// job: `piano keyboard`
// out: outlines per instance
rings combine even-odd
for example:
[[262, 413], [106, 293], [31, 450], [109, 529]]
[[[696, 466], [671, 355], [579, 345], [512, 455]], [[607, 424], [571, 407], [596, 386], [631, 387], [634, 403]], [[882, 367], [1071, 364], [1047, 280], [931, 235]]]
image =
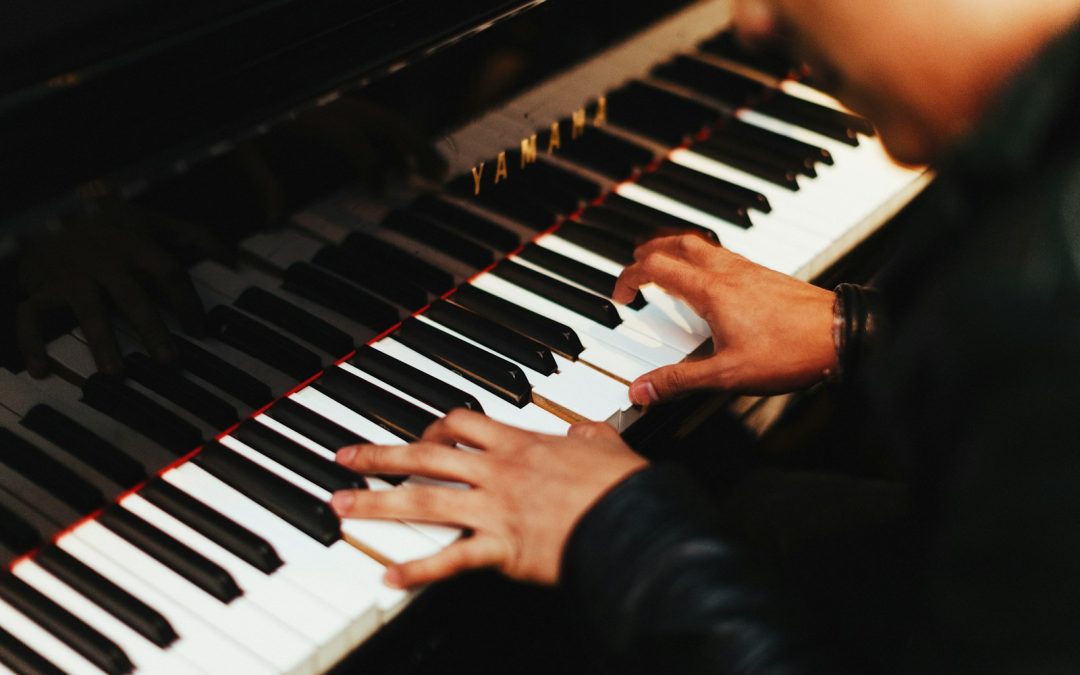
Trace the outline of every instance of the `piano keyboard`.
[[[78, 330], [49, 344], [49, 353], [65, 376], [35, 382], [26, 375], [0, 371], [0, 553], [11, 568], [0, 580], [0, 672], [314, 673], [328, 669], [403, 609], [413, 596], [380, 583], [386, 564], [431, 555], [460, 536], [453, 526], [337, 519], [326, 502], [338, 488], [408, 490], [422, 478], [358, 476], [333, 463], [336, 448], [361, 441], [396, 445], [416, 439], [428, 424], [457, 406], [480, 410], [497, 420], [545, 433], [562, 434], [577, 420], [602, 420], [624, 430], [642, 414], [627, 401], [628, 382], [655, 367], [681, 361], [708, 342], [708, 327], [677, 300], [650, 286], [629, 306], [615, 306], [607, 296], [638, 240], [667, 231], [694, 231], [768, 266], [809, 280], [840, 257], [926, 184], [926, 174], [892, 165], [865, 126], [823, 95], [789, 79], [766, 89], [761, 72], [748, 80], [724, 37], [688, 54], [685, 47], [709, 38], [728, 21], [726, 2], [698, 3], [448, 138], [444, 148], [458, 177], [438, 194], [386, 204], [348, 193], [297, 215], [292, 229], [257, 235], [244, 243], [247, 263], [232, 269], [207, 261], [190, 271], [209, 312], [209, 335], [205, 339], [179, 338], [181, 370], [165, 370], [144, 354], [131, 328], [120, 324], [126, 380], [99, 376]], [[603, 91], [608, 92], [609, 119], [506, 183], [507, 191], [471, 198], [469, 170]]]

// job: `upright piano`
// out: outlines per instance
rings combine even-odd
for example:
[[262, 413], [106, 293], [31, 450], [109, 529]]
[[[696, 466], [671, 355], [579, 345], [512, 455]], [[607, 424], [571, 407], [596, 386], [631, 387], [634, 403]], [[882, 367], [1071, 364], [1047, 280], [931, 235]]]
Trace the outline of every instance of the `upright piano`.
[[[6, 9], [0, 94], [2, 310], [10, 314], [0, 344], [0, 594], [0, 672], [315, 673], [335, 668], [350, 672], [488, 672], [463, 653], [486, 650], [499, 636], [479, 630], [468, 649], [446, 643], [471, 632], [458, 618], [515, 609], [487, 586], [409, 593], [385, 588], [380, 579], [387, 563], [433, 554], [463, 535], [455, 526], [336, 519], [326, 502], [336, 488], [408, 490], [421, 478], [356, 475], [332, 463], [335, 449], [355, 442], [406, 443], [455, 406], [544, 433], [561, 434], [577, 420], [607, 421], [644, 452], [719, 403], [746, 414], [756, 401], [708, 398], [646, 412], [629, 404], [627, 385], [644, 372], [708, 352], [710, 335], [705, 323], [660, 287], [647, 287], [626, 307], [609, 301], [614, 282], [640, 242], [665, 234], [693, 232], [781, 272], [816, 281], [849, 262], [928, 181], [930, 173], [890, 162], [868, 122], [846, 110], [779, 54], [748, 54], [729, 31], [730, 7], [724, 0], [636, 3], [566, 0], [191, 1], [177, 5], [121, 0], [87, 4], [48, 2]], [[174, 317], [176, 285], [197, 295], [205, 311], [195, 327]], [[149, 298], [168, 336], [165, 362], [144, 324], [146, 308], [128, 298]], [[26, 345], [43, 343], [50, 373], [38, 378], [26, 371]], [[103, 333], [121, 361], [103, 373]], [[534, 672], [521, 663], [490, 671]], [[487, 628], [515, 620], [488, 616]]]

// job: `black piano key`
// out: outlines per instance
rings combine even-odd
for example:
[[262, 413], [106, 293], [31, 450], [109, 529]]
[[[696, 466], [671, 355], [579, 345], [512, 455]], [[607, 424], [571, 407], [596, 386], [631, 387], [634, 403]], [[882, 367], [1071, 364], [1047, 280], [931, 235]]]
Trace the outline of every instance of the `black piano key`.
[[173, 337], [180, 354], [180, 363], [183, 369], [188, 371], [253, 408], [258, 409], [273, 399], [272, 391], [269, 386], [241, 369], [210, 352], [183, 338]]
[[630, 241], [619, 235], [613, 234], [605, 229], [594, 227], [586, 222], [567, 221], [560, 225], [556, 235], [601, 256], [623, 265], [631, 265], [634, 261], [634, 251], [637, 245], [637, 241]]
[[322, 369], [323, 363], [318, 355], [257, 321], [230, 307], [219, 305], [207, 312], [207, 325], [209, 334], [226, 344], [298, 380], [306, 379]]
[[749, 229], [752, 225], [746, 207], [721, 200], [691, 186], [673, 179], [663, 174], [655, 173], [643, 175], [637, 183], [642, 187], [646, 188], [686, 205], [745, 229]]
[[357, 257], [373, 270], [395, 275], [403, 275], [415, 284], [436, 295], [441, 295], [455, 286], [455, 279], [451, 273], [398, 247], [365, 233], [352, 232], [342, 244], [342, 248]]
[[720, 117], [720, 112], [715, 108], [638, 81], [634, 81], [620, 89], [608, 94], [609, 110], [609, 119], [614, 123], [670, 146], [678, 145], [697, 133]]
[[138, 494], [175, 517], [262, 572], [270, 575], [283, 564], [271, 544], [258, 535], [161, 479], [155, 479], [146, 485]]
[[168, 450], [180, 456], [201, 444], [202, 436], [198, 429], [147, 397], [116, 380], [96, 373], [85, 381], [82, 388], [82, 401], [91, 407], [149, 438]]
[[407, 207], [409, 211], [419, 213], [439, 222], [497, 250], [505, 253], [518, 247], [521, 243], [521, 237], [512, 231], [478, 214], [431, 195], [425, 195], [418, 198]]
[[652, 73], [654, 77], [681, 85], [734, 108], [741, 107], [758, 100], [767, 93], [769, 87], [756, 80], [709, 63], [686, 56], [680, 56], [654, 68]]
[[20, 512], [27, 508], [12, 496], [2, 493], [0, 497], [0, 544], [9, 552], [10, 556], [5, 556], [4, 565], [10, 564], [12, 558], [22, 555], [42, 544], [43, 538], [42, 533], [30, 523], [21, 517]]
[[[415, 311], [428, 304], [428, 292], [414, 284], [401, 274], [393, 274], [386, 270], [371, 268], [364, 261], [339, 247], [327, 246], [320, 250], [312, 260], [313, 264], [326, 269], [369, 291], [379, 295], [411, 311]], [[339, 353], [343, 355], [352, 349], [352, 343], [350, 339], [350, 349]]]
[[[483, 407], [475, 397], [424, 372], [400, 361], [370, 346], [366, 346], [358, 351], [356, 355], [350, 360], [351, 364], [440, 411], [447, 412], [455, 408], [465, 408], [483, 413]], [[435, 306], [441, 305], [445, 301], [438, 301]]]
[[591, 227], [606, 231], [626, 242], [636, 246], [658, 236], [662, 236], [665, 232], [662, 228], [632, 217], [627, 214], [614, 210], [602, 204], [598, 206], [591, 206], [580, 214], [577, 221]]
[[752, 51], [748, 50], [741, 45], [734, 32], [729, 30], [722, 33], [700, 44], [700, 50], [719, 56], [755, 69], [779, 79], [783, 79], [797, 70], [790, 55], [785, 51], [778, 49], [768, 49], [762, 46], [756, 48]]
[[[535, 244], [528, 244], [517, 256], [542, 267], [547, 270], [560, 275], [591, 290], [607, 298], [612, 296], [617, 278], [607, 273], [551, 250]], [[640, 291], [628, 305], [631, 309], [640, 310], [648, 304]]]
[[818, 162], [828, 165], [834, 165], [834, 158], [828, 150], [752, 124], [734, 118], [725, 121], [721, 128], [724, 132], [745, 140], [753, 145], [770, 148], [779, 152], [813, 162]]
[[685, 233], [698, 233], [715, 240], [716, 234], [706, 228], [697, 224], [629, 199], [617, 194], [609, 194], [600, 207], [621, 213], [638, 220], [652, 225], [665, 234], [674, 232]]
[[651, 150], [628, 140], [618, 137], [599, 128], [590, 127], [582, 137], [566, 144], [560, 151], [560, 158], [566, 159], [616, 180], [623, 180], [652, 163], [654, 155]]
[[707, 140], [694, 146], [694, 152], [726, 164], [781, 187], [794, 192], [799, 190], [799, 185], [797, 181], [797, 172], [773, 167], [739, 153]]
[[497, 352], [505, 357], [544, 375], [550, 375], [556, 372], [557, 365], [549, 348], [488, 318], [444, 301], [440, 301], [432, 306], [424, 316]]
[[868, 120], [858, 115], [794, 96], [786, 92], [782, 92], [781, 98], [801, 115], [811, 118], [831, 123], [836, 125], [867, 136], [874, 136], [876, 131], [872, 123]]
[[[46, 539], [85, 515], [37, 483], [30, 480], [23, 474], [0, 461], [0, 498], [8, 509], [16, 513], [24, 520], [29, 523]], [[0, 440], [0, 451], [4, 448]]]
[[105, 497], [100, 490], [73, 471], [7, 429], [0, 429], [0, 462], [38, 486], [82, 515], [89, 514], [102, 506], [105, 502]]
[[814, 161], [765, 146], [761, 146], [730, 133], [725, 128], [716, 131], [703, 142], [706, 145], [724, 150], [778, 170], [792, 171], [810, 178], [818, 177]]
[[228, 603], [241, 596], [242, 592], [231, 575], [220, 566], [158, 528], [122, 507], [114, 506], [105, 510], [99, 518], [100, 523], [223, 603]]
[[269, 417], [327, 449], [335, 452], [341, 448], [353, 445], [370, 443], [367, 439], [339, 425], [291, 399], [286, 398], [279, 401], [264, 413]]
[[599, 197], [602, 191], [600, 184], [593, 180], [573, 173], [563, 168], [544, 161], [539, 161], [528, 166], [515, 177], [529, 189], [534, 189], [540, 194], [559, 194], [571, 196], [555, 204], [561, 210], [569, 212], [577, 209], [581, 202], [591, 201]]
[[766, 196], [761, 193], [722, 179], [717, 178], [671, 162], [664, 162], [655, 172], [678, 182], [695, 188], [718, 199], [742, 205], [764, 213], [770, 213], [772, 208]]
[[264, 425], [254, 421], [249, 421], [240, 425], [231, 435], [246, 445], [326, 490], [330, 492], [347, 489], [365, 489], [367, 484], [362, 476], [334, 462], [330, 461]]
[[328, 504], [217, 443], [213, 443], [206, 446], [192, 461], [290, 524], [324, 546], [328, 546], [340, 540], [340, 522]]
[[238, 416], [236, 408], [192, 381], [185, 378], [178, 372], [161, 364], [143, 353], [131, 353], [124, 358], [125, 376], [202, 420], [217, 428], [224, 428], [236, 423]]
[[165, 648], [178, 639], [178, 635], [167, 619], [151, 607], [94, 570], [56, 546], [51, 546], [42, 550], [34, 559], [39, 565], [89, 599], [157, 646]]
[[507, 181], [497, 185], [484, 185], [480, 196], [472, 197], [470, 191], [469, 198], [476, 199], [478, 204], [533, 230], [540, 231], [548, 229], [567, 213], [544, 201], [536, 195], [514, 185], [513, 181]]
[[178, 454], [183, 454], [198, 446], [203, 437], [197, 428], [139, 392], [116, 380], [105, 375], [95, 374], [85, 381], [82, 388], [82, 401], [91, 407], [151, 439], [166, 449]]
[[872, 129], [869, 125], [850, 115], [792, 96], [781, 91], [777, 91], [756, 106], [758, 111], [815, 132], [832, 139], [854, 147], [859, 145], [858, 132], [852, 125]]
[[378, 332], [386, 329], [399, 321], [399, 312], [391, 305], [351, 283], [307, 263], [295, 263], [288, 268], [284, 275], [283, 288], [324, 306], [358, 322]]
[[621, 324], [622, 320], [614, 303], [608, 298], [604, 298], [572, 286], [547, 275], [524, 266], [507, 261], [500, 264], [491, 273], [495, 275], [552, 301], [570, 310], [609, 328], [614, 328]]
[[491, 249], [481, 245], [421, 214], [403, 210], [393, 210], [382, 220], [382, 226], [429, 246], [476, 269], [482, 269], [494, 263], [494, 255]]
[[519, 407], [523, 407], [531, 401], [531, 386], [524, 372], [515, 364], [465, 342], [439, 329], [426, 324], [414, 318], [403, 323], [395, 338], [409, 347], [474, 382], [499, 397]]
[[[676, 228], [648, 221], [624, 211], [617, 210], [605, 204], [587, 208], [578, 218], [578, 222], [591, 228], [595, 228], [617, 236], [635, 247], [653, 238], [681, 234], [695, 234], [717, 242], [718, 238], [713, 230], [689, 221], [681, 221], [685, 226]], [[609, 195], [609, 199], [616, 201], [625, 199], [618, 195]]]
[[118, 485], [129, 488], [134, 486], [146, 478], [147, 472], [143, 465], [106, 441], [46, 404], [39, 404], [31, 409], [21, 420], [20, 424], [50, 441], [55, 445], [95, 468], [98, 472], [114, 481]]
[[124, 652], [117, 645], [77, 617], [34, 588], [9, 573], [2, 573], [0, 577], [0, 597], [105, 672], [112, 674], [132, 673], [134, 666]]
[[10, 670], [21, 675], [64, 675], [63, 671], [58, 668], [42, 656], [0, 627], [0, 662]]
[[579, 338], [571, 328], [560, 323], [468, 284], [463, 284], [448, 298], [451, 302], [498, 322], [534, 340], [571, 359], [576, 359], [584, 349]]
[[322, 319], [259, 287], [251, 287], [243, 292], [234, 302], [237, 307], [290, 333], [331, 355], [337, 357], [343, 356], [354, 349], [354, 341], [348, 334]]
[[[408, 441], [418, 440], [426, 428], [438, 418], [434, 415], [368, 381], [339, 368], [331, 368], [321, 377], [314, 381], [311, 386], [349, 408], [363, 415], [395, 435]], [[406, 324], [414, 320], [410, 319]]]

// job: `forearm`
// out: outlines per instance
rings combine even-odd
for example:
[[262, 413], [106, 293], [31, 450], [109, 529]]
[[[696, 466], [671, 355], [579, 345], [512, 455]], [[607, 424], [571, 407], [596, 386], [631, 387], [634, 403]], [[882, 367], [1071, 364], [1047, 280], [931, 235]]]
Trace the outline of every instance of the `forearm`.
[[719, 535], [712, 506], [696, 489], [690, 476], [675, 467], [654, 466], [630, 477], [604, 497], [579, 523], [567, 546], [563, 564], [563, 579], [584, 621], [623, 671], [698, 673], [792, 673], [804, 670], [795, 660], [780, 608], [768, 585], [742, 551]]

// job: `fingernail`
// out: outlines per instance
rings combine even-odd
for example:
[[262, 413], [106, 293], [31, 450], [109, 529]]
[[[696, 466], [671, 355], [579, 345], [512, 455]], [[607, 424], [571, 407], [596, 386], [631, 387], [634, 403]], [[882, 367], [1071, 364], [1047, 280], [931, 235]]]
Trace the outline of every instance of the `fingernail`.
[[343, 448], [336, 453], [336, 461], [341, 464], [350, 464], [355, 459], [357, 452], [356, 446], [349, 446], [344, 448]]
[[331, 501], [331, 506], [339, 516], [343, 516], [349, 513], [355, 502], [355, 495], [350, 491], [340, 491], [333, 494]]
[[648, 381], [638, 381], [631, 385], [629, 393], [631, 401], [637, 405], [648, 405], [657, 401], [658, 397], [656, 390], [652, 383]]
[[384, 575], [383, 582], [386, 586], [396, 589], [401, 589], [403, 586], [403, 582], [402, 575], [399, 569], [395, 567], [389, 567]]

